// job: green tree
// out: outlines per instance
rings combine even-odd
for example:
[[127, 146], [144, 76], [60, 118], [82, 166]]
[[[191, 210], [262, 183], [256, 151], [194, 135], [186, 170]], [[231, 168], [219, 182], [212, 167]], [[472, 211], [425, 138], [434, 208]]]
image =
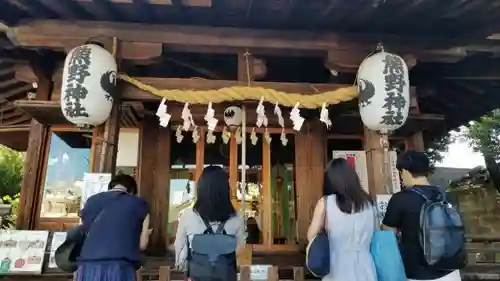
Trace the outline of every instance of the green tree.
[[15, 223], [17, 216], [19, 208], [19, 194], [17, 194], [13, 197], [7, 195], [0, 198], [0, 201], [3, 201], [4, 204], [10, 204], [11, 206], [11, 214], [7, 216], [3, 217], [2, 221], [1, 219], [0, 229], [10, 229], [15, 227]]
[[453, 142], [455, 138], [450, 134], [447, 134], [432, 142], [427, 145], [425, 153], [426, 153], [430, 160], [433, 168], [434, 168], [435, 164], [441, 162], [443, 159], [441, 152], [446, 151], [448, 150], [448, 146]]
[[23, 169], [24, 165], [23, 154], [2, 145], [0, 145], [0, 198], [7, 196], [13, 197], [20, 192], [21, 183], [23, 178]]
[[477, 121], [472, 122], [467, 128], [463, 134], [463, 135], [471, 144], [471, 146], [474, 150], [483, 154], [486, 166], [492, 183], [500, 193], [500, 170], [497, 163], [500, 159], [500, 109], [496, 109], [481, 118]]

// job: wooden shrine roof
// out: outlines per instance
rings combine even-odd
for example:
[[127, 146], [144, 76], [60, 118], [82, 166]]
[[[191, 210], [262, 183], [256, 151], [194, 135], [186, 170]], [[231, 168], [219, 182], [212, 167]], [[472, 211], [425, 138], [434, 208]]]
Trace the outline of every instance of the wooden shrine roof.
[[28, 116], [21, 110], [12, 104], [11, 101], [22, 98], [25, 98], [29, 92], [33, 92], [35, 91], [33, 83], [23, 82], [15, 78], [15, 63], [24, 60], [16, 53], [15, 48], [3, 33], [0, 33], [0, 127], [13, 126], [20, 126], [29, 125], [31, 118]]
[[[427, 129], [427, 139], [435, 137], [477, 118], [500, 106], [500, 58], [500, 41], [494, 33], [500, 30], [500, 12], [491, 1], [472, 0], [465, 2], [457, 0], [450, 1], [430, 0], [423, 1], [367, 0], [351, 1], [329, 0], [314, 1], [302, 0], [272, 0], [266, 1], [236, 0], [4, 0], [0, 13], [0, 51], [0, 127], [29, 125], [31, 115], [40, 115], [33, 101], [25, 101], [29, 93], [35, 91], [31, 82], [37, 80], [20, 69], [45, 56], [60, 63], [64, 57], [64, 51], [92, 37], [115, 36], [124, 44], [121, 49], [127, 74], [137, 77], [142, 76], [150, 82], [165, 80], [156, 87], [164, 89], [178, 88], [182, 84], [199, 90], [234, 83], [237, 79], [237, 54], [248, 47], [253, 54], [263, 54], [268, 68], [266, 79], [255, 83], [281, 83], [278, 87], [299, 87], [284, 82], [304, 82], [301, 88], [322, 88], [313, 83], [352, 84], [359, 64], [380, 39], [390, 49], [413, 62], [410, 78], [412, 85], [417, 87], [418, 102], [422, 113], [428, 114], [428, 118], [414, 118], [401, 134], [413, 133], [415, 127]], [[357, 117], [349, 115], [356, 112], [356, 102], [345, 105], [332, 107], [331, 113], [344, 119], [334, 119], [341, 123], [359, 125]], [[135, 107], [130, 107], [132, 113], [126, 126], [134, 126], [138, 119]], [[54, 104], [47, 116], [56, 118], [61, 123], [61, 117]], [[338, 71], [338, 76], [332, 76], [326, 67]], [[186, 79], [199, 77], [204, 79], [186, 83]], [[143, 93], [140, 100], [155, 101]], [[346, 126], [344, 133], [361, 133], [350, 130]], [[438, 121], [445, 115], [445, 125]], [[296, 71], [286, 77], [281, 74]], [[18, 100], [17, 108], [12, 102]]]
[[471, 0], [467, 1], [455, 0], [446, 1], [438, 0], [410, 0], [406, 1], [386, 0], [360, 0], [356, 1], [324, 0], [315, 1], [307, 0], [270, 0], [264, 1], [242, 0], [68, 0], [3, 0], [0, 12], [0, 19], [8, 25], [15, 24], [22, 20], [31, 19], [62, 19], [171, 24], [283, 29], [326, 30], [364, 32], [438, 34], [475, 36], [479, 38], [484, 38], [494, 32], [499, 26], [500, 10], [496, 1]]

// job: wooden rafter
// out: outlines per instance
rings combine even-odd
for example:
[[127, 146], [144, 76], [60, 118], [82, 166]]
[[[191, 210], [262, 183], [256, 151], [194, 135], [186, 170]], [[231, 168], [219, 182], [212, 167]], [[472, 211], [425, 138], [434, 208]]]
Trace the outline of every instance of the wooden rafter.
[[26, 94], [28, 91], [33, 90], [33, 86], [30, 84], [26, 84], [24, 85], [5, 92], [0, 92], [0, 100], [9, 100], [13, 99], [22, 95], [26, 95]]
[[233, 28], [205, 27], [161, 25], [148, 25], [125, 23], [112, 23], [75, 21], [69, 22], [61, 21], [39, 20], [12, 28], [8, 33], [11, 40], [22, 46], [31, 47], [43, 47], [64, 48], [85, 42], [88, 38], [105, 36], [116, 37], [125, 42], [136, 42], [159, 43], [176, 46], [196, 46], [241, 48], [280, 49], [284, 50], [291, 49], [309, 51], [326, 51], [334, 49], [353, 49], [372, 51], [375, 45], [381, 41], [392, 50], [401, 52], [408, 51], [439, 49], [462, 45], [471, 40], [437, 37], [408, 37], [383, 34], [337, 34], [325, 32], [313, 32], [299, 31], [295, 32], [271, 30], [257, 30]]

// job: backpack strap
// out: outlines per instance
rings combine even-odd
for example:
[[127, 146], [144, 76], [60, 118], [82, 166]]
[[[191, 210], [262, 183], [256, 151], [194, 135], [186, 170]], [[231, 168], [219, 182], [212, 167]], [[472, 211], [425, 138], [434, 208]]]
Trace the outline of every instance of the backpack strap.
[[419, 195], [424, 199], [427, 201], [429, 201], [429, 199], [419, 188], [413, 187], [409, 189], [409, 191], [413, 192]]
[[438, 196], [431, 196], [433, 197], [432, 199], [425, 195], [423, 191], [419, 188], [418, 187], [414, 187], [410, 188], [410, 192], [411, 191], [418, 194], [427, 201], [446, 201], [447, 199], [447, 197], [445, 189], [439, 186], [428, 186], [438, 191], [437, 192]]
[[227, 221], [227, 220], [225, 221], [220, 223], [215, 233], [218, 234], [222, 234], [226, 235], [227, 234], [224, 228]]
[[206, 230], [202, 233], [207, 234], [214, 234], [213, 230], [210, 224], [210, 223], [200, 216], [201, 220], [202, 220], [206, 227]]

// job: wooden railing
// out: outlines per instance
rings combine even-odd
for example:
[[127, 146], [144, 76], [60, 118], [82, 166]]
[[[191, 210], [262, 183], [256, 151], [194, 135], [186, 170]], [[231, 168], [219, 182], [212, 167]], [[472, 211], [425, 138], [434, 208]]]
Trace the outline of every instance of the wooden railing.
[[[139, 270], [137, 273], [136, 281], [179, 281], [184, 279], [184, 277], [180, 277], [183, 279], [179, 279], [178, 272], [172, 271], [170, 267], [166, 266], [161, 266], [157, 275], [157, 279], [152, 276], [145, 273], [144, 269]], [[253, 280], [251, 277], [251, 270], [250, 266], [241, 266], [239, 276], [239, 281], [249, 281]], [[260, 281], [279, 281], [278, 267], [270, 266], [267, 272], [267, 278]], [[293, 281], [305, 281], [304, 269], [303, 267], [293, 267]]]
[[[482, 280], [500, 281], [500, 236], [467, 236], [468, 266], [461, 270], [462, 277], [464, 281], [469, 280], [471, 281]], [[167, 258], [148, 258], [145, 268], [141, 268], [137, 273], [137, 281], [183, 281], [184, 277], [183, 273], [172, 269], [168, 266], [172, 264], [174, 260]], [[57, 281], [73, 281], [73, 274], [64, 273], [56, 269], [48, 269], [45, 264], [43, 274], [28, 276], [0, 275], [0, 281], [17, 281], [21, 280], [26, 281], [36, 280]], [[306, 272], [303, 267], [290, 267], [285, 268], [271, 267], [266, 281], [288, 280], [299, 281], [312, 278]], [[240, 281], [250, 281], [250, 267], [244, 266], [240, 268]], [[47, 249], [47, 255], [46, 260], [48, 260], [49, 249]]]
[[464, 280], [500, 280], [500, 236], [481, 236], [478, 235], [474, 236], [467, 236], [467, 241], [468, 263], [467, 267], [461, 271]]

